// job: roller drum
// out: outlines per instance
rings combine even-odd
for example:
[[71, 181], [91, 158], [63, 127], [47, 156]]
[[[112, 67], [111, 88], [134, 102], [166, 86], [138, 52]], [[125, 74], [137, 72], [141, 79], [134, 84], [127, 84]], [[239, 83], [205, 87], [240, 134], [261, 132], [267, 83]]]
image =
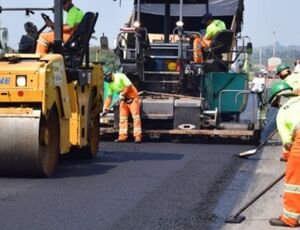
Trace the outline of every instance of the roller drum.
[[40, 115], [40, 112], [35, 112], [35, 115], [6, 116], [0, 115], [0, 175], [5, 176], [49, 176], [54, 172], [57, 163], [58, 145], [58, 140], [57, 125], [57, 116], [52, 112], [47, 120]]

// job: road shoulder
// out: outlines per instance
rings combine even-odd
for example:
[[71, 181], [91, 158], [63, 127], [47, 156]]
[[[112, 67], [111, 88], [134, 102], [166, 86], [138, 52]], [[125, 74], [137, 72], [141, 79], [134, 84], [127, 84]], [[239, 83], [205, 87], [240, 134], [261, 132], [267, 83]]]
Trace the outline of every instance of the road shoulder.
[[[242, 230], [265, 229], [273, 229], [275, 228], [269, 225], [269, 219], [273, 217], [277, 217], [281, 214], [282, 208], [283, 179], [281, 180], [239, 215], [247, 217], [242, 223], [225, 223], [225, 221], [230, 215], [234, 215], [265, 188], [269, 185], [284, 172], [286, 163], [279, 161], [281, 147], [277, 145], [277, 146], [270, 145], [265, 147], [257, 154], [244, 160], [244, 162], [231, 183], [221, 197], [214, 210], [214, 214], [216, 217], [212, 224], [212, 229], [233, 230], [244, 229]], [[276, 229], [282, 229], [280, 228], [276, 227]]]

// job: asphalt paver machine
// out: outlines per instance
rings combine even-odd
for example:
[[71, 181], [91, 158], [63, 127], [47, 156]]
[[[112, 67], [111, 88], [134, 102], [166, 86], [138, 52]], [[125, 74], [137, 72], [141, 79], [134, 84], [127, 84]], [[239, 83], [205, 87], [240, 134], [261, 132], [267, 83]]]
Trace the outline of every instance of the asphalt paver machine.
[[[63, 11], [62, 0], [54, 0], [54, 7], [46, 8], [9, 8], [1, 7], [1, 12], [18, 10], [29, 14], [33, 12], [51, 10], [54, 14], [54, 25], [55, 40], [50, 53], [42, 55], [34, 53], [35, 45], [38, 35], [46, 26], [38, 31], [32, 24], [26, 27], [33, 36], [21, 37], [19, 52], [7, 53], [0, 58], [0, 125], [1, 129], [0, 148], [0, 175], [35, 176], [49, 176], [54, 173], [59, 159], [59, 155], [73, 151], [78, 151], [82, 154], [91, 157], [95, 157], [98, 151], [99, 137], [99, 113], [102, 108], [102, 66], [97, 63], [91, 64], [89, 60], [89, 41], [93, 32], [99, 14], [88, 11], [79, 25], [67, 42], [63, 43], [62, 38]], [[49, 20], [48, 16], [42, 13], [43, 20]], [[53, 0], [48, 2], [53, 6]]]
[[[115, 53], [119, 56], [121, 63], [121, 69], [132, 81], [141, 93], [141, 110], [143, 133], [155, 136], [166, 134], [175, 135], [191, 135], [229, 137], [239, 137], [247, 139], [257, 139], [264, 123], [262, 113], [263, 103], [256, 98], [261, 98], [261, 90], [258, 94], [249, 89], [249, 66], [252, 47], [249, 37], [241, 35], [244, 7], [243, 0], [155, 0], [135, 0], [132, 14], [119, 33]], [[209, 12], [216, 18], [224, 21], [227, 29], [221, 32], [213, 39], [210, 47], [204, 49], [204, 62], [196, 63], [193, 59], [193, 53], [197, 51], [193, 44], [193, 38], [195, 34], [204, 35], [206, 25], [201, 24], [203, 15]], [[114, 114], [114, 127], [107, 127], [102, 130], [102, 134], [116, 132], [118, 123], [118, 112]], [[243, 112], [249, 114], [248, 119], [242, 119]], [[246, 109], [249, 104], [253, 104], [250, 112]]]

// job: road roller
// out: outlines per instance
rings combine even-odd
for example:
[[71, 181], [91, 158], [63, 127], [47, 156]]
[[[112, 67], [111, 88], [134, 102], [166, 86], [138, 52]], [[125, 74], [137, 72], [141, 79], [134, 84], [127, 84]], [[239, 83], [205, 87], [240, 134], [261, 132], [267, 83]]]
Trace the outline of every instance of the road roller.
[[[62, 0], [54, 0], [54, 7], [46, 8], [2, 8], [2, 12], [16, 10], [31, 12], [38, 10], [49, 10], [54, 12], [54, 25], [55, 40], [49, 54], [36, 54], [32, 49], [35, 45], [38, 36], [34, 36], [30, 39], [21, 39], [20, 46], [22, 48], [21, 52], [6, 53], [0, 60], [0, 125], [1, 129], [0, 146], [0, 176], [18, 176], [49, 177], [54, 173], [57, 167], [59, 155], [75, 151], [88, 157], [96, 157], [99, 143], [99, 114], [102, 108], [102, 100], [103, 78], [102, 67], [100, 63], [90, 63], [89, 58], [89, 41], [93, 32], [98, 15], [97, 13], [87, 12], [75, 31], [67, 41], [62, 42], [62, 25], [63, 19]], [[53, 6], [53, 0], [48, 2]], [[41, 17], [46, 18], [43, 12]]]

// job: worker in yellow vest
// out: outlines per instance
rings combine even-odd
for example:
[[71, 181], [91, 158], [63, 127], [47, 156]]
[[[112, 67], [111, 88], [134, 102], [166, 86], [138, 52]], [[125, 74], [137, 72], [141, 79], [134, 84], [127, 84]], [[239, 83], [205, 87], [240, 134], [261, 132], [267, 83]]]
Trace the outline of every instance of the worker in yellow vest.
[[225, 24], [222, 20], [216, 19], [213, 18], [212, 14], [208, 13], [204, 15], [203, 14], [202, 23], [207, 26], [205, 35], [206, 36], [202, 37], [196, 34], [194, 36], [193, 47], [194, 53], [194, 62], [197, 63], [201, 63], [203, 62], [203, 58], [202, 49], [210, 46], [212, 40], [219, 32], [224, 30], [226, 29], [226, 25]]
[[[290, 86], [292, 87], [295, 94], [300, 95], [300, 74], [298, 73], [292, 73], [290, 68], [288, 65], [284, 64], [279, 64], [276, 69], [276, 73], [281, 80], [285, 82]], [[276, 117], [278, 112], [278, 108], [271, 107], [270, 109], [269, 109], [267, 122], [261, 135], [261, 142], [263, 142], [272, 132], [276, 130]], [[284, 148], [282, 151], [282, 155], [280, 159], [282, 161], [287, 161], [290, 153], [286, 150]]]
[[125, 74], [121, 73], [113, 73], [112, 69], [108, 66], [103, 66], [104, 75], [104, 79], [107, 83], [107, 96], [104, 103], [104, 111], [108, 111], [110, 106], [112, 102], [112, 96], [114, 93], [118, 93], [120, 102], [119, 109], [119, 137], [114, 142], [126, 142], [128, 139], [128, 118], [131, 112], [133, 120], [133, 134], [135, 139], [135, 143], [140, 143], [142, 140], [141, 117], [140, 116], [140, 102], [138, 92], [135, 87]]
[[273, 84], [271, 91], [271, 95], [270, 102], [272, 106], [280, 108], [276, 119], [277, 128], [281, 138], [283, 146], [290, 153], [286, 168], [284, 184], [283, 205], [283, 211], [279, 218], [273, 218], [269, 220], [269, 223], [274, 226], [279, 226], [294, 227], [299, 226], [300, 214], [300, 96], [298, 96], [293, 92], [293, 88], [283, 81]]
[[[63, 9], [68, 13], [66, 23], [63, 27], [63, 41], [65, 42], [68, 40], [75, 30], [77, 26], [82, 20], [84, 16], [84, 13], [80, 9], [73, 5], [72, 0], [64, 0], [63, 3]], [[37, 39], [36, 53], [43, 54], [48, 53], [49, 49], [49, 45], [53, 44], [54, 42], [54, 31], [50, 31], [48, 32], [44, 32], [40, 34], [38, 40]], [[50, 20], [49, 19], [46, 23], [48, 27], [52, 28], [53, 30], [54, 26], [54, 23]]]

